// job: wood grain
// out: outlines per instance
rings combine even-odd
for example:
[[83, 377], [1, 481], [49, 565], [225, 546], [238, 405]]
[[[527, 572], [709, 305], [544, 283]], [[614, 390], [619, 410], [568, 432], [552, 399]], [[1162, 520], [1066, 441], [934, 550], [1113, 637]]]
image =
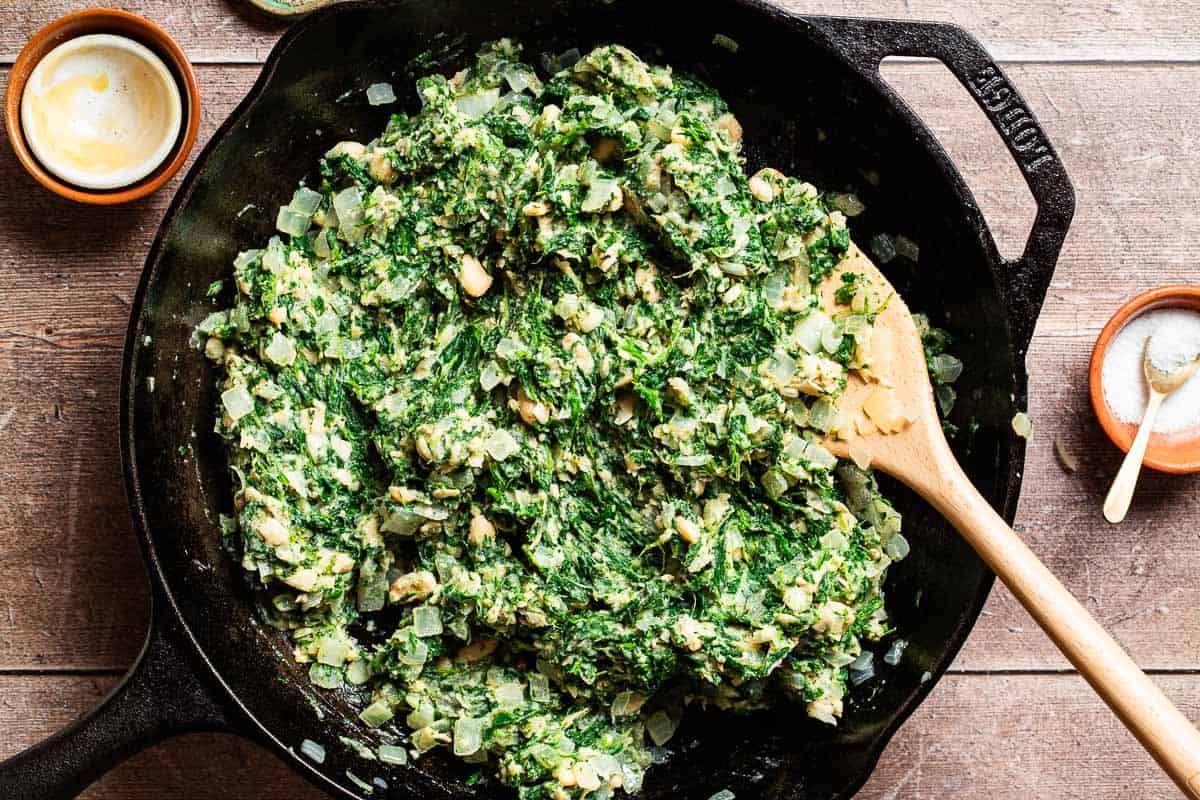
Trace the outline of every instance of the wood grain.
[[[1091, 344], [1109, 314], [1129, 295], [1162, 282], [1200, 282], [1194, 251], [1200, 236], [1200, 174], [1193, 120], [1200, 118], [1200, 14], [1181, 0], [1022, 1], [864, 0], [851, 6], [831, 0], [785, 0], [810, 13], [846, 13], [953, 20], [973, 31], [998, 58], [1013, 63], [1007, 69], [1056, 144], [1078, 189], [1079, 209], [1030, 353], [1031, 415], [1035, 422], [1016, 530], [1144, 667], [1171, 673], [1154, 678], [1191, 719], [1200, 717], [1200, 587], [1196, 584], [1200, 499], [1194, 478], [1145, 475], [1127, 521], [1117, 528], [1102, 522], [1099, 503], [1120, 458], [1091, 417], [1084, 380]], [[0, 759], [49, 734], [97, 701], [136, 654], [144, 633], [146, 587], [120, 483], [115, 423], [121, 345], [130, 299], [147, 249], [177, 182], [142, 203], [119, 209], [83, 208], [51, 197], [23, 174], [0, 141], [0, 581], [6, 588], [0, 604]], [[899, 733], [861, 797], [867, 800], [1079, 798], [1173, 797], [1170, 783], [1076, 675], [1006, 590], [997, 589], [950, 674]], [[314, 800], [321, 796], [270, 755], [227, 736], [189, 736], [152, 749], [106, 777], [83, 796], [95, 800], [256, 798]], [[1018, 174], [964, 91], [937, 64], [885, 64], [885, 73], [933, 127], [970, 183], [1005, 252], [1018, 252], [1033, 213]], [[123, 5], [164, 24], [198, 63], [205, 101], [202, 142], [243, 95], [284, 26], [246, 13], [236, 0], [138, 0]], [[73, 0], [33, 0], [6, 4], [0, 26], [0, 65], [10, 63], [32, 31], [81, 4]], [[1056, 439], [1079, 461], [1070, 475], [1055, 460]]]
[[[1151, 62], [1200, 60], [1200, 18], [1187, 0], [1093, 0], [1066, 4], [1052, 0], [988, 0], [966, 3], [956, 0], [863, 0], [850, 4], [836, 0], [782, 0], [779, 4], [799, 13], [868, 16], [952, 21], [975, 33], [997, 58], [1007, 61], [1096, 61]], [[263, 61], [285, 24], [257, 13], [240, 0], [139, 0], [125, 5], [165, 27], [180, 43], [191, 59], [198, 63], [257, 63]], [[31, 35], [59, 15], [90, 6], [112, 5], [110, 0], [40, 0], [8, 3], [0, 33], [0, 63], [10, 63]]]
[[[894, 738], [858, 800], [976, 800], [980, 798], [1056, 800], [1144, 800], [1173, 797], [1171, 784], [1078, 677], [953, 675], [945, 678]], [[82, 795], [83, 800], [158, 800], [170, 796], [189, 800], [320, 800], [325, 797], [267, 752], [233, 737], [207, 734], [182, 737], [154, 747], [113, 771]], [[51, 734], [104, 695], [113, 678], [0, 676], [0, 717], [6, 721], [6, 735], [0, 739], [0, 759]], [[1200, 716], [1200, 683], [1189, 677], [1171, 676], [1158, 679], [1164, 691], [1192, 717]]]

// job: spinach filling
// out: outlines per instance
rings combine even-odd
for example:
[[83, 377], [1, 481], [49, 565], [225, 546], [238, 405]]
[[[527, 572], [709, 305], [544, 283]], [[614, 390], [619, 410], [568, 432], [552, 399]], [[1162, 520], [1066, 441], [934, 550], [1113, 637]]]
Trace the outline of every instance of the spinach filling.
[[844, 216], [811, 185], [768, 168], [747, 179], [740, 154], [741, 128], [720, 97], [697, 80], [644, 62], [619, 45], [597, 48], [544, 83], [508, 40], [487, 46], [467, 72], [419, 79], [420, 113], [394, 116], [378, 140], [336, 145], [322, 161], [320, 186], [300, 188], [278, 217], [282, 234], [234, 263], [236, 303], [201, 323], [205, 353], [220, 366], [218, 423], [238, 485], [226, 539], [254, 580], [267, 620], [290, 633], [298, 659], [321, 688], [359, 687], [365, 724], [378, 730], [392, 758], [444, 746], [533, 799], [637, 792], [654, 746], [668, 741], [689, 701], [745, 712], [794, 699], [816, 719], [835, 724], [861, 644], [889, 633], [881, 589], [889, 563], [907, 553], [898, 516], [868, 472], [834, 458], [819, 442], [841, 423], [835, 403], [849, 372], [869, 364], [871, 322], [885, 301], [850, 275], [837, 292], [838, 308], [822, 308], [815, 289], [851, 248]]

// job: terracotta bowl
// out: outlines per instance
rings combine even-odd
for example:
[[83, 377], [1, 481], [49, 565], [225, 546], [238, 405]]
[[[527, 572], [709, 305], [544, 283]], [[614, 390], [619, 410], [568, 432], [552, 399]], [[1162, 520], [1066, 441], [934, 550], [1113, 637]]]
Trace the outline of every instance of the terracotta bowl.
[[[1103, 329], [1093, 349], [1089, 369], [1089, 383], [1092, 406], [1104, 431], [1121, 450], [1127, 452], [1137, 432], [1137, 426], [1120, 420], [1111, 411], [1104, 396], [1102, 385], [1102, 368], [1110, 342], [1117, 332], [1128, 322], [1137, 316], [1152, 309], [1165, 307], [1188, 308], [1200, 311], [1200, 286], [1188, 285], [1169, 285], [1150, 290], [1134, 297], [1120, 307]], [[1200, 426], [1181, 431], [1165, 434], [1152, 432], [1143, 465], [1156, 470], [1171, 473], [1187, 473], [1200, 472]]]
[[[200, 95], [195, 73], [179, 45], [159, 26], [141, 17], [124, 11], [100, 8], [76, 12], [57, 19], [36, 33], [20, 53], [10, 72], [4, 108], [5, 122], [11, 144], [18, 159], [36, 180], [51, 191], [77, 202], [100, 205], [127, 203], [149, 195], [165, 184], [184, 164], [195, 142], [200, 120]], [[20, 108], [23, 91], [31, 73], [41, 59], [62, 42], [84, 35], [101, 33], [122, 35], [140, 42], [159, 56], [171, 71], [180, 89], [182, 104], [182, 125], [173, 150], [153, 172], [132, 184], [112, 190], [85, 189], [64, 181], [43, 167], [32, 153], [24, 137], [20, 120]]]

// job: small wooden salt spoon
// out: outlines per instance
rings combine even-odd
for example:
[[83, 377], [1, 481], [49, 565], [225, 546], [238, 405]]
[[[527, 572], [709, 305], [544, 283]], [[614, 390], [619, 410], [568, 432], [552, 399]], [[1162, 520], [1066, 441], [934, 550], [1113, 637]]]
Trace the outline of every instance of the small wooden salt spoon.
[[[921, 341], [909, 310], [887, 280], [861, 251], [852, 246], [850, 253], [820, 288], [824, 307], [835, 308], [834, 293], [842, 284], [841, 273], [858, 273], [890, 300], [875, 320], [871, 359], [883, 373], [868, 381], [852, 374], [839, 404], [844, 419], [853, 420], [823, 442], [825, 447], [840, 458], [851, 458], [852, 449], [860, 461], [869, 454], [871, 466], [906, 483], [948, 519], [1004, 583], [1081, 674], [1188, 797], [1200, 800], [1200, 732], [1168, 699], [987, 503], [959, 466], [945, 438], [936, 408]], [[883, 433], [863, 408], [875, 410], [874, 417], [895, 433]]]
[[1200, 360], [1195, 359], [1170, 371], [1159, 369], [1151, 359], [1151, 340], [1147, 340], [1143, 361], [1143, 368], [1148, 387], [1148, 402], [1136, 436], [1128, 451], [1116, 476], [1103, 505], [1104, 516], [1112, 524], [1123, 522], [1129, 508], [1159, 408], [1167, 396], [1187, 383], [1200, 365]]

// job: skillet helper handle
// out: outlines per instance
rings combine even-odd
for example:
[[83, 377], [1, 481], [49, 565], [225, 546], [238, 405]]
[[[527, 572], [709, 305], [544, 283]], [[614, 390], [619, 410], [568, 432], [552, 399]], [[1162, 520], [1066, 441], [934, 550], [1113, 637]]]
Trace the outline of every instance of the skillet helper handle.
[[980, 555], [1104, 701], [1189, 799], [1200, 800], [1200, 732], [1176, 707], [988, 504], [961, 470], [944, 440], [933, 456], [938, 468], [903, 478], [946, 517]]
[[200, 731], [229, 731], [233, 727], [225, 709], [212, 699], [211, 690], [203, 684], [175, 638], [184, 634], [171, 627], [163, 613], [158, 624], [153, 625], [137, 662], [119, 684], [95, 709], [55, 735], [0, 764], [0, 797], [10, 800], [69, 800], [123, 760], [172, 735]]
[[1074, 190], [1059, 157], [1035, 117], [1005, 74], [974, 36], [956, 25], [941, 23], [821, 17], [804, 18], [826, 34], [865, 77], [888, 94], [900, 99], [879, 73], [880, 64], [888, 55], [939, 59], [969, 92], [999, 135], [1021, 171], [1038, 209], [1023, 253], [1017, 260], [1005, 262], [1006, 297], [1010, 310], [1010, 323], [1019, 358], [1024, 356], [1033, 334], [1033, 327], [1053, 275], [1055, 265], [1075, 211]]

